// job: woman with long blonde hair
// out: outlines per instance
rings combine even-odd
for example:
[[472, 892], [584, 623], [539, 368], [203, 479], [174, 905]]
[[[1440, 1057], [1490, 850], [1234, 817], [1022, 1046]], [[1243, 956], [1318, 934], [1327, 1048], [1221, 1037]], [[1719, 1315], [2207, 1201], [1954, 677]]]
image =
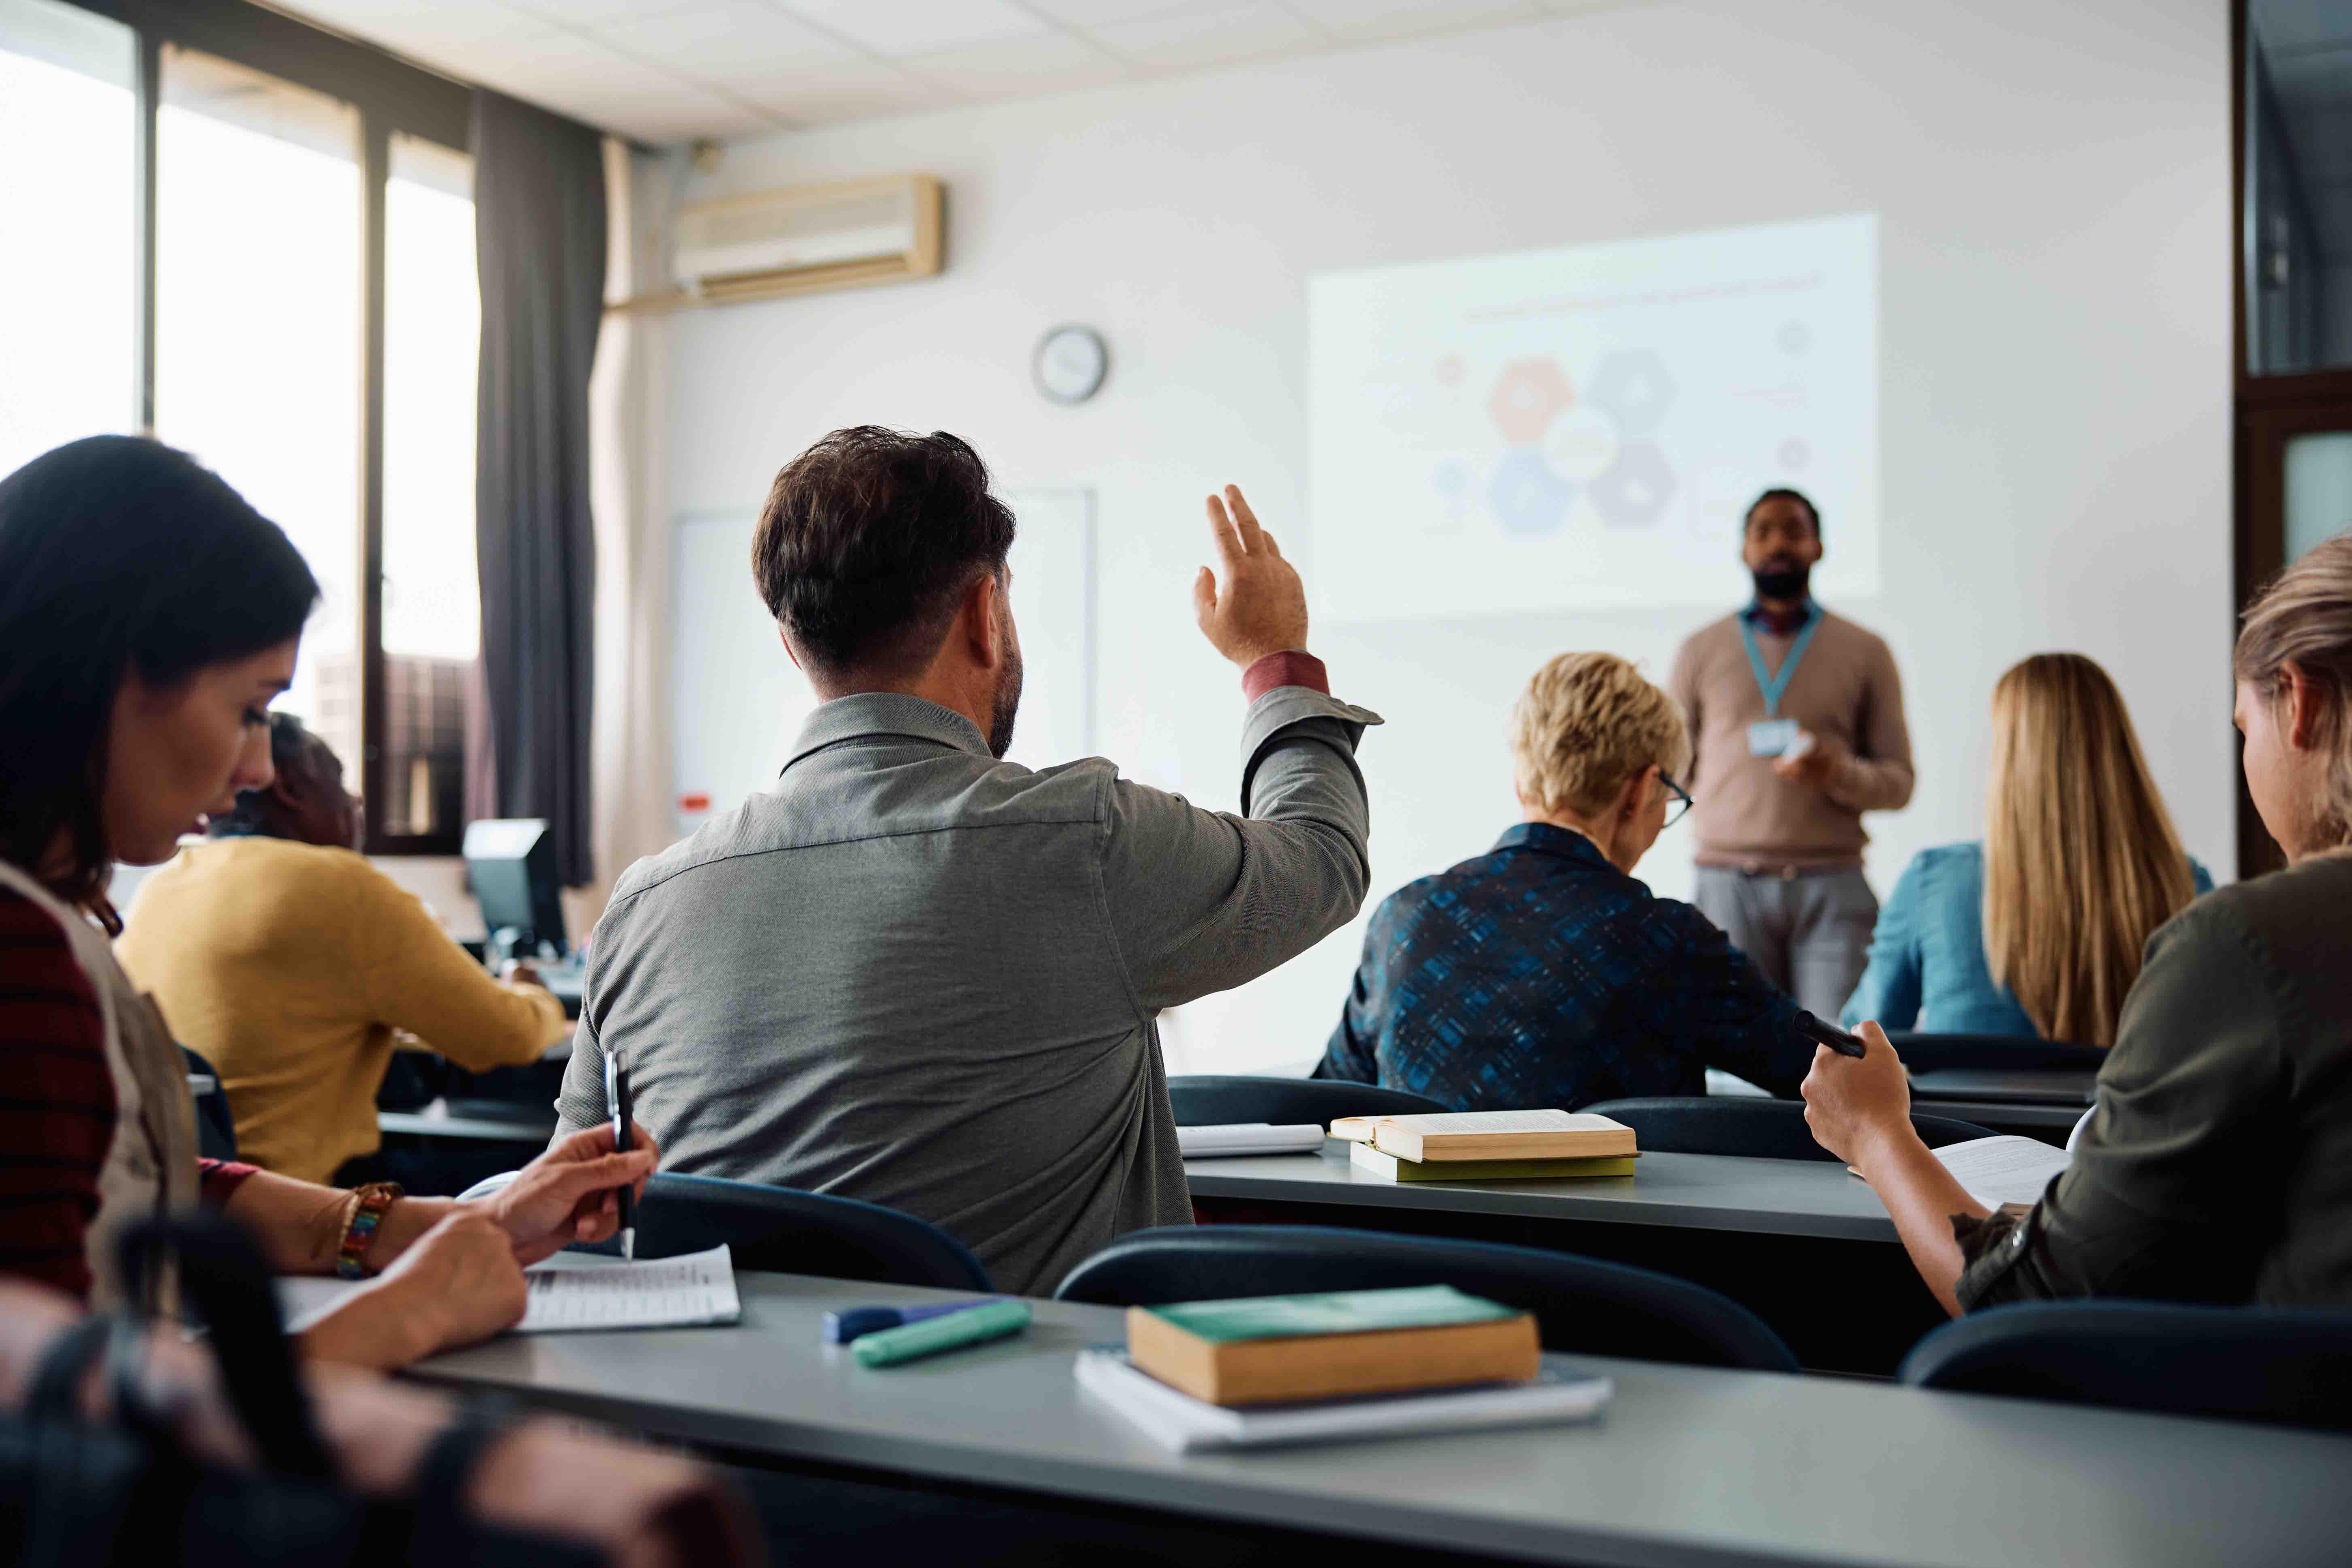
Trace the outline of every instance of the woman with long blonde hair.
[[1992, 695], [1993, 737], [1986, 839], [1926, 850], [1906, 868], [1880, 917], [1865, 973], [1844, 1011], [1849, 1026], [1869, 1018], [1889, 1028], [2040, 1037], [2105, 1047], [2113, 1044], [2124, 998], [2138, 973], [2143, 948], [2151, 933], [2212, 883], [2185, 852], [2148, 771], [2120, 694], [2101, 666], [2081, 653], [2034, 654], [2004, 672]]
[[2030, 1209], [1990, 1212], [1966, 1192], [1912, 1129], [1903, 1065], [1876, 1024], [1864, 1024], [1862, 1058], [1819, 1051], [1802, 1089], [1816, 1140], [1859, 1170], [1885, 1205], [1922, 1279], [1949, 1310], [2033, 1299], [2100, 1296], [2279, 1306], [2352, 1306], [2352, 532], [2310, 549], [2248, 608], [2233, 663], [2244, 777], [2254, 805], [2289, 865], [2195, 900], [2151, 936], [2099, 1079], [2096, 1103], [2067, 1166]]

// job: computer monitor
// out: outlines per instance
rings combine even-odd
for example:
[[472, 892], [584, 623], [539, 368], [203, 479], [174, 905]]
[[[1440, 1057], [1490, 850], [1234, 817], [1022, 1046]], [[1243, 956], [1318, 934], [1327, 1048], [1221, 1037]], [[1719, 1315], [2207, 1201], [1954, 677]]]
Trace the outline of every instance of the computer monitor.
[[550, 943], [559, 957], [568, 951], [552, 837], [545, 819], [483, 819], [469, 823], [464, 836], [463, 855], [486, 927], [493, 941], [503, 929], [512, 928], [520, 933], [511, 956], [535, 957], [541, 942]]

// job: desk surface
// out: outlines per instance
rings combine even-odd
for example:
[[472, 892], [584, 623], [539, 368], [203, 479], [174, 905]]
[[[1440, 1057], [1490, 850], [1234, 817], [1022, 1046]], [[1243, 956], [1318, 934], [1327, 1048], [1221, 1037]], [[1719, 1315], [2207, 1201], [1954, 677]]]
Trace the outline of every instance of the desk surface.
[[746, 1272], [740, 1328], [510, 1337], [423, 1363], [415, 1375], [447, 1384], [501, 1389], [661, 1437], [1050, 1494], [1554, 1562], [1637, 1565], [1864, 1563], [1958, 1568], [2030, 1562], [2079, 1564], [2339, 1563], [2352, 1531], [2352, 1438], [1814, 1378], [1577, 1358], [1617, 1381], [1616, 1399], [1598, 1424], [1218, 1455], [1174, 1456], [1153, 1446], [1075, 1385], [1073, 1352], [1122, 1337], [1118, 1310], [1040, 1300], [1025, 1336], [899, 1369], [868, 1370], [818, 1340], [822, 1312], [853, 1304], [948, 1299], [952, 1292]]
[[2039, 1071], [2007, 1068], [1945, 1068], [1911, 1074], [1912, 1097], [1921, 1102], [1961, 1100], [2010, 1102], [2021, 1105], [2064, 1107], [2078, 1114], [2095, 1100], [2096, 1073], [2084, 1071]]
[[1894, 1223], [1872, 1190], [1838, 1163], [1678, 1153], [1643, 1154], [1632, 1177], [1527, 1183], [1411, 1184], [1385, 1181], [1353, 1165], [1339, 1140], [1328, 1140], [1321, 1153], [1187, 1160], [1184, 1167], [1194, 1195], [1229, 1199], [1354, 1205], [1895, 1242]]
[[531, 1143], [543, 1146], [549, 1142], [554, 1123], [551, 1117], [542, 1125], [484, 1119], [468, 1119], [433, 1114], [378, 1110], [379, 1131], [384, 1134], [486, 1142]]

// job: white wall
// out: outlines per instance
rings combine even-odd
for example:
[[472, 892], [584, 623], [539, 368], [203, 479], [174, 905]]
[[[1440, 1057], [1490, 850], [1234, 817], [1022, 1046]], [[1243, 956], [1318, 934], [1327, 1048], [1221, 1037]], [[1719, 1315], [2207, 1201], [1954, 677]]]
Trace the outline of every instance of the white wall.
[[[1991, 681], [2027, 651], [2075, 647], [2116, 674], [2191, 850], [2227, 876], [2231, 832], [2227, 7], [2218, 0], [1695, 0], [1014, 105], [883, 121], [734, 146], [691, 195], [896, 171], [936, 172], [950, 189], [948, 269], [923, 284], [688, 313], [678, 318], [669, 433], [673, 511], [754, 507], [777, 467], [824, 429], [858, 421], [952, 429], [973, 440], [1008, 486], [1087, 485], [1099, 496], [1100, 744], [1133, 773], [1228, 807], [1237, 788], [1235, 683], [1190, 626], [1187, 583], [1205, 553], [1198, 498], [1222, 480], [1240, 481], [1295, 557], [1305, 552], [1304, 279], [1314, 270], [1859, 211], [1881, 216], [1884, 595], [1837, 605], [1890, 637], [1906, 682], [1921, 784], [1907, 812], [1873, 819], [1872, 876], [1883, 890], [1915, 848], [1976, 831]], [[1626, 613], [1318, 630], [1338, 691], [1389, 716], [1361, 752], [1373, 794], [1374, 896], [1484, 847], [1513, 816], [1501, 733], [1507, 704], [1539, 661], [1564, 647], [1613, 647], [1664, 673], [1689, 616]], [[1171, 1034], [1177, 1071], [1301, 1063], [1320, 1052], [1358, 950], [1360, 925], [1246, 990], [1189, 1008]], [[1115, 357], [1104, 394], [1076, 411], [1049, 406], [1028, 388], [1028, 354], [1045, 327], [1069, 319], [1099, 326]], [[1643, 869], [1663, 891], [1687, 889], [1688, 844], [1669, 838]], [[1727, 563], [1725, 608], [1742, 582]]]

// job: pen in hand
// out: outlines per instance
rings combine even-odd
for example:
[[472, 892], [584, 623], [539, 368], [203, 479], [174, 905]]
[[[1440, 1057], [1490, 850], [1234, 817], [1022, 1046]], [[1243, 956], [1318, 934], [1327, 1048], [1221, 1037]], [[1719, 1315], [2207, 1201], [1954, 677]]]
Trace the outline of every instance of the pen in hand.
[[[604, 1061], [607, 1099], [613, 1120], [614, 1152], [628, 1152], [634, 1148], [633, 1110], [626, 1072], [618, 1063], [616, 1057], [608, 1052]], [[621, 1252], [624, 1258], [634, 1259], [635, 1226], [635, 1191], [633, 1184], [625, 1184], [616, 1190]]]
[[1801, 1035], [1842, 1055], [1857, 1058], [1866, 1056], [1866, 1046], [1861, 1037], [1824, 1020], [1809, 1011], [1801, 1009], [1795, 1018], [1795, 1027]]

